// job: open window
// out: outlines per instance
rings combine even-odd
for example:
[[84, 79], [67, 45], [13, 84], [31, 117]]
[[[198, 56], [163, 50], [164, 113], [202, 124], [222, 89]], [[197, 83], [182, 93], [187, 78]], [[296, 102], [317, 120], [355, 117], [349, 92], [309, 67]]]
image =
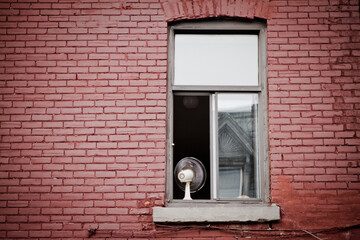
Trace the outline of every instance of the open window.
[[[192, 194], [193, 200], [200, 199], [206, 200], [215, 199], [255, 199], [259, 197], [258, 166], [258, 94], [248, 93], [219, 92], [207, 93], [175, 92], [173, 96], [173, 141], [172, 146], [173, 166], [175, 167], [180, 160], [187, 157], [194, 157], [200, 160], [205, 167], [208, 177], [205, 182], [204, 187]], [[173, 184], [173, 199], [182, 199], [185, 195], [178, 185]]]
[[[191, 215], [195, 215], [196, 209], [179, 209], [180, 206], [197, 207], [211, 207], [211, 211], [217, 211], [216, 207], [224, 204], [237, 208], [241, 205], [252, 203], [264, 208], [266, 213], [270, 213], [271, 217], [257, 216], [261, 219], [275, 220], [280, 216], [278, 207], [266, 208], [269, 202], [269, 183], [267, 127], [266, 38], [266, 24], [262, 22], [214, 21], [179, 23], [169, 26], [168, 116], [167, 155], [167, 177], [166, 200], [168, 209], [154, 209], [154, 220], [161, 221], [164, 213], [171, 211], [171, 207], [175, 205], [176, 216], [184, 215], [187, 211]], [[207, 177], [203, 188], [191, 194], [192, 200], [183, 200], [184, 193], [175, 182], [174, 170], [177, 163], [182, 159], [188, 157], [196, 158], [204, 165]], [[173, 221], [189, 221], [203, 218], [198, 216], [189, 217], [185, 218], [180, 217]], [[218, 217], [203, 217], [205, 221], [223, 221]], [[238, 217], [223, 218], [230, 221], [243, 221]], [[226, 209], [231, 213], [232, 209]], [[165, 221], [170, 220], [165, 217]]]

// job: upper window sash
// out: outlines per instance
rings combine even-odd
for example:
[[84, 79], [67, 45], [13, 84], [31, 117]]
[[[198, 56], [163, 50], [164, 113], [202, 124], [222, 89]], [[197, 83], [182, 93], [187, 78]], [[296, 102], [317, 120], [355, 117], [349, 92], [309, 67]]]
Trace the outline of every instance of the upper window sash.
[[[266, 70], [266, 27], [265, 23], [256, 22], [242, 23], [234, 21], [220, 21], [207, 24], [201, 23], [179, 23], [169, 28], [169, 61], [169, 70], [168, 72], [172, 91], [235, 91], [258, 92], [264, 89]], [[227, 46], [221, 46], [223, 42], [227, 42]], [[219, 69], [226, 68], [226, 71]]]

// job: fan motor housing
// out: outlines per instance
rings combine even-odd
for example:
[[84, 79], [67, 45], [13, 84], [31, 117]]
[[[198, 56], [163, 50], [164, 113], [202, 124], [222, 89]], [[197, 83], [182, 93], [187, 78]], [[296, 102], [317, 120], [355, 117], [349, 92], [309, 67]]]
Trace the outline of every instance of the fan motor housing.
[[178, 177], [181, 183], [182, 182], [191, 182], [193, 180], [194, 176], [194, 172], [190, 169], [185, 169], [181, 171], [180, 171], [178, 175]]

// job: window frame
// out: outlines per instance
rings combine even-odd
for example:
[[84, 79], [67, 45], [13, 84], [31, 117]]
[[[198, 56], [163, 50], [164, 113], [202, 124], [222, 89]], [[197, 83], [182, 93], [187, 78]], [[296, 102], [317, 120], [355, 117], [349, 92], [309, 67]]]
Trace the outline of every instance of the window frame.
[[[267, 87], [267, 78], [266, 23], [261, 21], [248, 21], [218, 20], [212, 21], [192, 21], [169, 24], [168, 31], [168, 67], [167, 116], [167, 134], [166, 138], [167, 142], [166, 171], [166, 206], [202, 206], [205, 204], [246, 204], [250, 203], [255, 204], [262, 204], [270, 202], [269, 154], [268, 140]], [[258, 154], [259, 158], [258, 163], [258, 170], [259, 174], [258, 178], [260, 191], [259, 198], [222, 200], [217, 199], [199, 200], [186, 201], [178, 199], [173, 199], [173, 187], [174, 183], [173, 176], [173, 132], [174, 128], [173, 123], [174, 110], [173, 103], [173, 96], [176, 92], [208, 94], [211, 99], [211, 97], [219, 93], [257, 93], [259, 97], [258, 112]], [[258, 32], [258, 56], [259, 64], [258, 71], [259, 77], [258, 86], [174, 86], [174, 65], [175, 43], [175, 36], [176, 32], [203, 33], [207, 31], [216, 31], [220, 33], [254, 31]], [[218, 156], [214, 156], [213, 150], [210, 148], [211, 159], [210, 165], [211, 167], [209, 175], [211, 183], [211, 189], [213, 189], [213, 179], [211, 176], [214, 172], [213, 164], [218, 164]], [[217, 130], [217, 121], [214, 117], [212, 102], [215, 102], [210, 99], [210, 124], [210, 128], [215, 126]], [[209, 94], [214, 92], [214, 95]]]

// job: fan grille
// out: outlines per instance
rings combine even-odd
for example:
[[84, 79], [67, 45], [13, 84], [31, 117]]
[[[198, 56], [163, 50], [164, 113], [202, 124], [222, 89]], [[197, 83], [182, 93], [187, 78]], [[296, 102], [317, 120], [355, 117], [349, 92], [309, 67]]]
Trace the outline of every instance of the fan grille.
[[185, 183], [180, 182], [180, 181], [177, 176], [178, 176], [179, 172], [185, 169], [191, 169], [194, 173], [194, 177], [190, 185], [190, 192], [193, 193], [200, 190], [204, 185], [207, 177], [205, 168], [201, 161], [193, 157], [185, 157], [179, 161], [175, 168], [174, 173], [175, 182], [182, 191], [185, 191]]

